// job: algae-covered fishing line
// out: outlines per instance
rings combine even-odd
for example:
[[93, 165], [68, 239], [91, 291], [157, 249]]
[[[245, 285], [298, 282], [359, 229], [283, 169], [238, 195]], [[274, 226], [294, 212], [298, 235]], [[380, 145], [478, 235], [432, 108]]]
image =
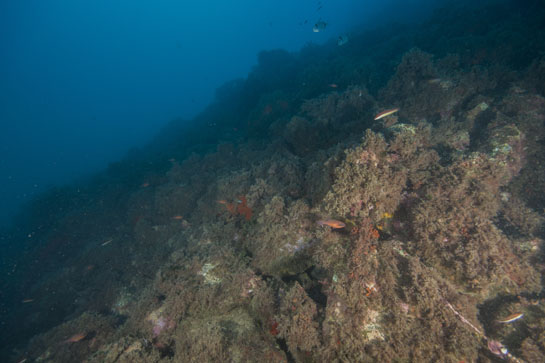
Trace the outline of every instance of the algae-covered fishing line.
[[489, 351], [495, 355], [505, 359], [509, 359], [515, 362], [521, 363], [525, 362], [516, 357], [512, 355], [504, 345], [500, 342], [489, 338], [474, 325], [466, 318], [461, 314], [446, 300], [444, 300], [445, 305], [465, 324], [472, 328], [472, 330], [476, 332], [478, 336], [486, 341]]

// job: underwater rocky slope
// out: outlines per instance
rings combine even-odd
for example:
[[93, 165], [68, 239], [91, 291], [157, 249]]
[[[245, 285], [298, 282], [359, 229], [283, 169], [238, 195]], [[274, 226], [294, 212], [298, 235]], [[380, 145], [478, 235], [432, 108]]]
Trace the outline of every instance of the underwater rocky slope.
[[[545, 147], [545, 13], [539, 2], [527, 4], [504, 3], [477, 10], [465, 7], [445, 8], [419, 27], [390, 26], [354, 37], [345, 45], [309, 46], [296, 55], [281, 51], [263, 52], [248, 79], [233, 81], [218, 91], [216, 102], [188, 126], [175, 122], [151, 146], [135, 153], [85, 185], [54, 190], [32, 204], [10, 235], [12, 242], [2, 259], [3, 279], [2, 334], [2, 354], [12, 361], [164, 362], [223, 361], [316, 362], [433, 361], [444, 362], [509, 360], [535, 362], [545, 361], [544, 229]], [[377, 113], [398, 107], [391, 115], [375, 120]], [[330, 228], [328, 220], [344, 223], [344, 228]], [[13, 248], [23, 244], [24, 254]]]

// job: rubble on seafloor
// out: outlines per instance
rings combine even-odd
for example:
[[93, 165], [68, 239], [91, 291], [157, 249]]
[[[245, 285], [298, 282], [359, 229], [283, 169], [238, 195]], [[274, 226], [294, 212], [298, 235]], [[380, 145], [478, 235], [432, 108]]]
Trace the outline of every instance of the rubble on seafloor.
[[[302, 102], [299, 108], [270, 125], [272, 140], [266, 142], [238, 141], [218, 145], [217, 150], [173, 162], [164, 174], [126, 196], [123, 225], [110, 231], [115, 242], [92, 249], [75, 260], [98, 265], [87, 272], [72, 270], [34, 288], [38, 296], [68, 275], [85, 277], [86, 284], [102, 291], [98, 302], [77, 277], [67, 281], [84, 301], [64, 322], [34, 337], [15, 355], [39, 361], [136, 362], [185, 361], [281, 362], [388, 361], [489, 361], [497, 357], [530, 362], [545, 361], [545, 297], [543, 293], [544, 220], [542, 188], [544, 184], [545, 97], [523, 79], [510, 81], [511, 87], [498, 87], [504, 80], [487, 68], [453, 66], [452, 54], [439, 59], [417, 48], [405, 52], [389, 81], [374, 96], [362, 85], [328, 92]], [[340, 230], [315, 223], [326, 217], [344, 222]], [[373, 122], [375, 113], [396, 106], [400, 111]], [[261, 124], [271, 113], [252, 112]], [[73, 343], [68, 337], [78, 332], [85, 336]]]

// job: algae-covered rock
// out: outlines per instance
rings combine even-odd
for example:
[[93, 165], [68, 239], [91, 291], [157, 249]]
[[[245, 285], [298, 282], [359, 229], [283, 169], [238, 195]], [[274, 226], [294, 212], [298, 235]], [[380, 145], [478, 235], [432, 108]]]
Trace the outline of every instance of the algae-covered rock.
[[359, 146], [352, 150], [347, 151], [346, 160], [335, 170], [335, 179], [330, 191], [324, 198], [324, 211], [332, 217], [339, 218], [358, 219], [370, 217], [378, 220], [381, 215], [386, 212], [392, 213], [396, 209], [400, 199], [401, 191], [405, 187], [407, 177], [405, 170], [392, 168], [387, 157], [387, 144], [381, 136], [368, 132], [363, 145]]
[[308, 268], [310, 264], [309, 260], [302, 257], [310, 247], [318, 242], [309, 230], [311, 223], [308, 215], [310, 211], [308, 205], [301, 200], [286, 208], [284, 199], [276, 195], [264, 208], [257, 218], [257, 226], [248, 237], [247, 247], [253, 257], [252, 265], [263, 272], [274, 276], [280, 276], [297, 274]]

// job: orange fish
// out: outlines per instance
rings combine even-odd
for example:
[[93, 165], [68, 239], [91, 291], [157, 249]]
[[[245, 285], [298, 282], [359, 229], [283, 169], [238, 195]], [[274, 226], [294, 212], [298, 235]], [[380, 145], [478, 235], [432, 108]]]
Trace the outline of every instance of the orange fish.
[[73, 343], [78, 342], [84, 339], [87, 335], [87, 333], [83, 332], [85, 333], [79, 333], [75, 334], [66, 340], [65, 339], [65, 343]]
[[29, 299], [31, 298], [22, 300], [22, 303], [29, 303], [34, 301], [34, 299]]
[[496, 322], [503, 324], [508, 324], [523, 318], [524, 314], [522, 313], [514, 313], [505, 318], [506, 319], [499, 320]]
[[375, 117], [374, 120], [378, 120], [382, 118], [390, 115], [399, 111], [399, 108], [396, 108], [388, 110], [378, 113]]
[[332, 88], [337, 88], [338, 86], [339, 85], [333, 83], [328, 85], [328, 86]]
[[141, 184], [141, 187], [144, 188], [148, 187], [150, 184], [149, 182], [143, 182], [145, 183]]
[[334, 229], [340, 229], [345, 227], [345, 224], [342, 222], [337, 220], [331, 219], [327, 219], [329, 220], [321, 220], [317, 221], [317, 224], [320, 225], [326, 225]]
[[217, 202], [220, 204], [226, 205], [227, 203], [227, 201], [225, 200], [218, 200]]
[[271, 105], [269, 104], [267, 104], [264, 108], [262, 112], [262, 115], [265, 116], [270, 115], [272, 113], [273, 109]]
[[173, 216], [172, 219], [175, 220], [182, 220], [183, 218], [183, 216], [179, 215], [175, 215], [177, 216]]

